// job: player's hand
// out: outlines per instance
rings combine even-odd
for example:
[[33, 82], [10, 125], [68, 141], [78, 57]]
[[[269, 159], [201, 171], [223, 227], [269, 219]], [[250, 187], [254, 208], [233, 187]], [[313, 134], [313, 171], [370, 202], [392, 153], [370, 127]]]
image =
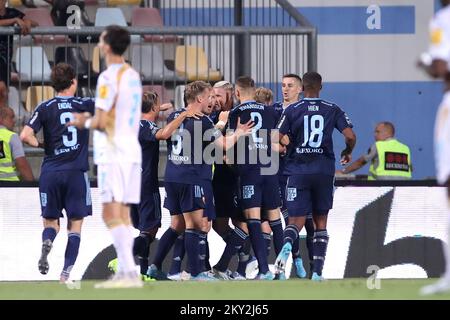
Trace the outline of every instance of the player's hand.
[[203, 116], [205, 115], [201, 112], [195, 111], [185, 111], [183, 112], [186, 118], [190, 118], [199, 119]]
[[87, 119], [91, 118], [91, 117], [90, 113], [86, 112], [82, 113], [72, 113], [73, 117], [73, 120], [67, 123], [66, 122], [66, 126], [74, 126], [80, 129], [84, 129], [85, 127], [85, 123]]
[[249, 120], [247, 123], [243, 124], [240, 122], [240, 118], [239, 117], [237, 123], [236, 133], [238, 137], [250, 135], [252, 133], [252, 129], [254, 126], [255, 125], [253, 121]]
[[230, 111], [222, 111], [221, 113], [220, 111], [219, 118], [219, 122], [221, 121], [225, 123], [226, 124], [228, 120], [229, 112]]
[[351, 154], [343, 153], [341, 153], [341, 158], [340, 162], [342, 166], [343, 165], [350, 163], [348, 162], [351, 162], [352, 156]]
[[25, 35], [29, 34], [30, 30], [26, 24], [22, 19], [18, 18], [16, 20], [16, 24], [20, 27], [21, 31], [22, 36], [23, 35]]
[[165, 103], [160, 106], [160, 111], [166, 111], [170, 109], [173, 109], [174, 108], [172, 104], [173, 103]]
[[336, 176], [345, 175], [345, 173], [341, 170], [336, 170], [335, 173]]

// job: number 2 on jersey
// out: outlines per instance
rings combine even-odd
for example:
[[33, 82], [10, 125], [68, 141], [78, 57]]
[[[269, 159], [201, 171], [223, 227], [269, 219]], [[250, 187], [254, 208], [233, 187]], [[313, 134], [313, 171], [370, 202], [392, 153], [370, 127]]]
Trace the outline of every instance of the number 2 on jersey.
[[317, 148], [321, 146], [323, 135], [324, 123], [324, 119], [322, 115], [313, 115], [310, 120], [308, 115], [304, 115], [304, 141], [301, 147], [305, 147], [308, 143], [311, 148]]
[[255, 125], [254, 126], [252, 129], [252, 137], [254, 142], [257, 143], [261, 143], [263, 142], [263, 138], [262, 137], [258, 137], [257, 134], [258, 130], [261, 129], [263, 123], [262, 122], [262, 116], [260, 113], [256, 112], [251, 112], [250, 115], [252, 122], [254, 122]]

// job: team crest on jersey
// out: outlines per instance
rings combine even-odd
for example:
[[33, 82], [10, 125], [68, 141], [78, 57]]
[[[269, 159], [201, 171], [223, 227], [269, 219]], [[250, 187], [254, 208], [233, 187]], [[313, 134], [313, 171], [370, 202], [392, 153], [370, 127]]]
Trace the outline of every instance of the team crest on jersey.
[[252, 185], [245, 185], [247, 186], [243, 186], [243, 199], [251, 199], [254, 194], [254, 186]]
[[108, 95], [108, 87], [105, 85], [103, 85], [99, 87], [99, 98], [102, 99], [106, 99]]
[[441, 44], [443, 36], [443, 31], [440, 29], [434, 29], [436, 30], [432, 30], [431, 35], [431, 43], [435, 45]]
[[287, 196], [287, 201], [294, 201], [297, 196], [297, 188], [287, 188], [287, 193], [286, 198]]

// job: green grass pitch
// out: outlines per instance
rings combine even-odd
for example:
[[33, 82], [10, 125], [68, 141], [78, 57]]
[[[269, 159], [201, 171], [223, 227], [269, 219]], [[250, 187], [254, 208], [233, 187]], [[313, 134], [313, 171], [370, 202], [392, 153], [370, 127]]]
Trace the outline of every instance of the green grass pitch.
[[319, 283], [308, 280], [266, 281], [246, 281], [242, 282], [234, 281], [202, 282], [181, 282], [161, 281], [149, 282], [141, 289], [94, 289], [95, 281], [79, 281], [79, 288], [70, 288], [57, 282], [0, 282], [0, 299], [21, 299], [25, 300], [32, 299], [99, 299], [103, 300], [126, 299], [138, 300], [143, 299], [158, 300], [275, 300], [336, 299], [373, 299], [380, 300], [403, 299], [450, 299], [450, 293], [421, 297], [419, 293], [420, 287], [432, 283], [437, 279], [411, 280], [380, 280], [381, 289], [367, 289], [367, 279], [346, 279], [344, 280], [329, 280]]

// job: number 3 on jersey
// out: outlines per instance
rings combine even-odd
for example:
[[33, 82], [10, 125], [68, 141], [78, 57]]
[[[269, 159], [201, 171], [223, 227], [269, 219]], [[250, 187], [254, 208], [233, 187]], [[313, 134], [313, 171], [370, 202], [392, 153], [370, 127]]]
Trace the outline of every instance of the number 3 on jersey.
[[[68, 135], [64, 135], [62, 136], [63, 140], [63, 143], [65, 147], [71, 147], [76, 145], [77, 143], [77, 130], [74, 126], [70, 126], [66, 128], [70, 134], [71, 132], [71, 138], [70, 140]], [[67, 122], [69, 122], [73, 120], [73, 116], [71, 112], [65, 112], [60, 115], [60, 123], [65, 126]]]
[[313, 115], [309, 120], [309, 115], [304, 115], [304, 141], [301, 147], [305, 147], [308, 143], [311, 148], [317, 148], [321, 146], [323, 135], [324, 123], [324, 119], [322, 115]]

